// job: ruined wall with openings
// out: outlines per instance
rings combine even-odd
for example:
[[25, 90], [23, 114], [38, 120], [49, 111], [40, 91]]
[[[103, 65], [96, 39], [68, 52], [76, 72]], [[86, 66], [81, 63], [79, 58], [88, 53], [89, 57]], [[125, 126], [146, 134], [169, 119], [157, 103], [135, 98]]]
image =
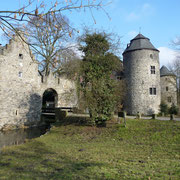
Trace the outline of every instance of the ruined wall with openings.
[[31, 57], [31, 53], [27, 44], [23, 43], [19, 38], [14, 36], [5, 47], [0, 47], [0, 110], [0, 129], [6, 126], [12, 126], [37, 125], [40, 121], [41, 110], [42, 104], [42, 96], [45, 90], [49, 88], [53, 88], [57, 92], [58, 96], [58, 107], [65, 106], [71, 107], [76, 106], [77, 101], [76, 96], [75, 83], [69, 80], [65, 77], [54, 77], [51, 73], [47, 76], [44, 77], [42, 82], [42, 77], [38, 71], [38, 63]]

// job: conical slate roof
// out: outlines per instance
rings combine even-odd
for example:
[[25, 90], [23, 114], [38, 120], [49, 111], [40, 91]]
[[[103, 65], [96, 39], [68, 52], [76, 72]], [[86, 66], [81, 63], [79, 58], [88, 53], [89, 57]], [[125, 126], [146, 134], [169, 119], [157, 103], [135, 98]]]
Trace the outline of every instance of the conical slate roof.
[[162, 66], [160, 70], [160, 74], [161, 78], [163, 76], [174, 76], [176, 75], [171, 72], [171, 70], [170, 72], [166, 66]]
[[135, 38], [130, 41], [130, 44], [128, 44], [126, 49], [125, 50], [123, 54], [127, 52], [136, 50], [147, 49], [158, 51], [160, 51], [154, 47], [150, 41], [149, 38], [146, 37], [141, 34], [138, 34]]

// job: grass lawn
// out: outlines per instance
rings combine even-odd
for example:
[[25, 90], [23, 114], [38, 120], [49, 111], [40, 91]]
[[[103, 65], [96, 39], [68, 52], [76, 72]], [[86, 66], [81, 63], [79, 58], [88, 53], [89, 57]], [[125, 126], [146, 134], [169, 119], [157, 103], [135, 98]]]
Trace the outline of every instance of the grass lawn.
[[66, 119], [67, 123], [63, 124], [56, 124], [49, 133], [39, 138], [33, 139], [22, 145], [7, 147], [3, 149], [0, 155], [0, 179], [39, 179], [61, 179], [65, 180], [76, 179], [80, 180], [87, 179], [148, 179], [146, 180], [155, 179], [180, 179], [180, 122], [151, 120], [132, 120], [128, 119], [126, 128], [121, 125], [116, 124], [112, 122], [108, 122], [107, 128], [99, 128], [87, 126], [81, 126], [75, 123], [68, 123], [70, 119]]

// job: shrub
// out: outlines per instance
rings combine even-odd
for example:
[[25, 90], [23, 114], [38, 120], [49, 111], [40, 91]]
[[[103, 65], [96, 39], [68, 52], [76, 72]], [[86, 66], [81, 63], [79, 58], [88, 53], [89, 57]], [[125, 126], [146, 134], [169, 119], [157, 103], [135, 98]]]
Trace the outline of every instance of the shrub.
[[163, 102], [161, 102], [160, 107], [161, 116], [162, 114], [167, 115], [168, 113], [168, 108], [167, 104], [166, 104]]
[[169, 114], [173, 114], [177, 115], [178, 111], [178, 107], [173, 104], [172, 104], [170, 108], [169, 109]]

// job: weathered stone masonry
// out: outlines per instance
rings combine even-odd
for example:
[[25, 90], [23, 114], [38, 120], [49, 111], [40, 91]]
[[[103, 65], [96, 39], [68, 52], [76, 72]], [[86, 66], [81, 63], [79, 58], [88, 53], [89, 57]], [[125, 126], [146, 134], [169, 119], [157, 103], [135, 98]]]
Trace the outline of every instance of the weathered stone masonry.
[[170, 72], [166, 66], [162, 66], [160, 70], [161, 88], [161, 101], [168, 105], [169, 107], [173, 104], [177, 106], [177, 91], [176, 80], [176, 76], [171, 72]]
[[[149, 39], [145, 37], [141, 34], [138, 34], [135, 38], [131, 40], [123, 54], [123, 61], [125, 78], [126, 86], [126, 91], [127, 89], [125, 100], [125, 110], [129, 114], [136, 114], [139, 112], [146, 115], [155, 114], [159, 113], [159, 106], [161, 102], [161, 97], [170, 106], [173, 102], [176, 106], [177, 104], [176, 83], [175, 76], [171, 74], [161, 75], [161, 79], [160, 77], [159, 56], [159, 52], [151, 43]], [[169, 99], [169, 102], [166, 100]]]
[[55, 77], [51, 73], [47, 76], [43, 76], [43, 83], [41, 75], [38, 72], [38, 64], [35, 60], [33, 61], [31, 57], [28, 45], [22, 42], [18, 37], [14, 37], [5, 47], [0, 47], [0, 130], [3, 126], [10, 125], [18, 126], [29, 125], [36, 125], [39, 123], [40, 119], [42, 103], [42, 96], [45, 90], [49, 88], [53, 89], [57, 92], [58, 96], [58, 107], [71, 107], [76, 106], [77, 102], [76, 95], [75, 84], [63, 76], [61, 77]]

